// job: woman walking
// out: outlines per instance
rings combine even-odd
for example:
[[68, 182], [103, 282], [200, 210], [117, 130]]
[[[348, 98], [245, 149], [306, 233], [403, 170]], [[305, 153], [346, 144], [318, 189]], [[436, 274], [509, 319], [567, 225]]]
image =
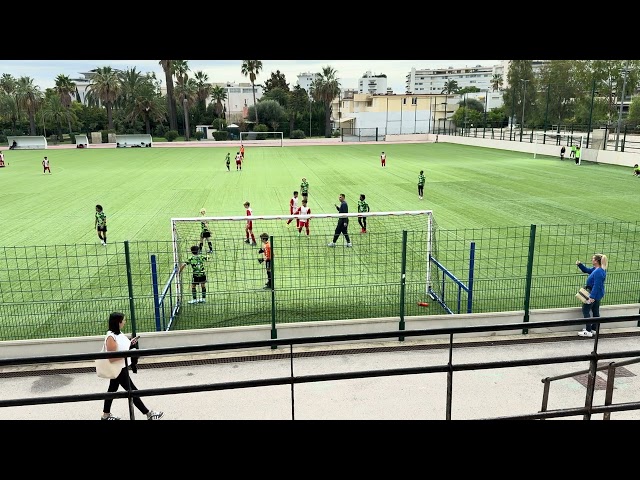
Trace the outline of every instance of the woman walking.
[[[131, 341], [122, 331], [126, 320], [124, 314], [119, 312], [112, 312], [109, 318], [109, 328], [105, 342], [107, 351], [128, 351], [137, 344], [138, 337], [134, 337]], [[121, 370], [119, 374], [115, 379], [111, 379], [107, 392], [117, 392], [119, 385], [126, 389], [138, 390], [129, 377], [124, 358], [118, 357], [108, 359], [113, 363], [117, 363], [121, 365]], [[132, 401], [137, 408], [146, 416], [148, 420], [159, 420], [164, 416], [164, 412], [149, 410], [145, 405], [140, 397], [133, 397]], [[113, 399], [105, 399], [101, 420], [120, 420], [120, 417], [115, 416], [110, 412]]]

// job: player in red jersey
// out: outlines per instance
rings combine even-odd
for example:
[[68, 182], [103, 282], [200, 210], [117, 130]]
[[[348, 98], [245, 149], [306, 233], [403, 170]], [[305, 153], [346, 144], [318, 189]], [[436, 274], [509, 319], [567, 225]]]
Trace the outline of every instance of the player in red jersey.
[[[293, 215], [297, 213], [298, 207], [298, 191], [294, 191], [293, 194], [292, 198], [290, 199], [289, 206], [290, 214]], [[294, 218], [290, 218], [286, 223], [287, 226], [289, 226]], [[299, 225], [298, 219], [296, 219], [296, 229], [297, 227], [298, 229]]]
[[302, 202], [302, 206], [298, 207], [297, 214], [299, 215], [298, 226], [298, 232], [301, 233], [304, 227], [307, 237], [310, 233], [309, 224], [310, 217], [309, 219], [309, 214], [311, 214], [311, 209], [307, 205], [307, 200], [303, 198]]
[[[256, 244], [256, 240], [253, 231], [253, 227], [252, 220], [247, 220], [245, 230], [246, 240], [245, 238], [245, 243], [255, 246]], [[246, 201], [244, 205], [246, 212], [246, 216], [249, 217], [253, 215], [252, 209], [250, 206], [250, 202]]]

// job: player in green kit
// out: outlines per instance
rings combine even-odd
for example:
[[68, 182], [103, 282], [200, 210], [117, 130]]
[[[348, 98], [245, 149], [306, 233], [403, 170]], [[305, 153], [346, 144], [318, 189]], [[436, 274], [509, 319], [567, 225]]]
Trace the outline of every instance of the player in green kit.
[[[365, 213], [370, 211], [370, 208], [368, 204], [365, 199], [365, 194], [361, 194], [358, 201], [357, 205], [358, 213]], [[361, 227], [361, 233], [367, 233], [367, 217], [363, 215], [358, 215], [358, 222]]]
[[301, 180], [300, 191], [303, 200], [308, 200], [308, 194], [309, 184], [306, 178], [303, 177]]
[[107, 239], [107, 224], [106, 215], [103, 210], [102, 206], [98, 204], [95, 208], [96, 211], [95, 216], [95, 227], [97, 231], [98, 238], [100, 239], [102, 245], [106, 247]]
[[[192, 286], [191, 284], [192, 299], [187, 303], [191, 304], [200, 303], [205, 303], [206, 295], [206, 282], [205, 265], [206, 257], [200, 253], [200, 249], [198, 245], [191, 246], [191, 256], [180, 266], [180, 273], [189, 264], [192, 268]], [[202, 295], [201, 299], [197, 299], [197, 285], [200, 285]]]
[[[208, 254], [213, 253], [213, 248], [211, 238], [211, 232], [209, 228], [207, 220], [201, 220], [200, 225], [201, 223], [201, 230], [200, 237], [199, 250], [201, 253], [203, 246], [205, 237], [209, 247]], [[206, 216], [206, 211], [203, 207], [200, 211], [201, 216]]]
[[418, 185], [418, 195], [419, 199], [423, 199], [423, 195], [425, 182], [425, 177], [424, 172], [422, 169], [419, 173], [417, 187]]
[[230, 157], [230, 153], [229, 151], [226, 155], [225, 161], [227, 170], [230, 171], [230, 165], [231, 161]]

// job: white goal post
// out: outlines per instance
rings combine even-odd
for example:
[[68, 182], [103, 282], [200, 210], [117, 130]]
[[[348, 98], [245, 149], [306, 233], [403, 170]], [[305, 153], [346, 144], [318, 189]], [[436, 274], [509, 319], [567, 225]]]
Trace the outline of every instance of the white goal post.
[[241, 144], [248, 144], [264, 146], [283, 146], [283, 132], [272, 131], [270, 132], [261, 132], [251, 131], [249, 132], [240, 132], [240, 140]]
[[[432, 285], [431, 258], [434, 254], [435, 223], [432, 210], [372, 212], [366, 214], [366, 233], [361, 230], [361, 213], [310, 213], [302, 217], [298, 215], [268, 215], [171, 218], [173, 258], [176, 267], [189, 259], [191, 248], [200, 244], [201, 222], [207, 222], [212, 237], [204, 240], [202, 255], [208, 254], [208, 239], [212, 242], [212, 252], [206, 263], [207, 290], [235, 289], [239, 291], [259, 283], [263, 270], [256, 270], [259, 249], [261, 245], [260, 235], [264, 232], [270, 236], [280, 288], [290, 284], [302, 288], [324, 288], [323, 275], [338, 283], [345, 280], [345, 287], [352, 287], [356, 284], [349, 280], [349, 274], [360, 281], [380, 283], [382, 277], [387, 281], [394, 281], [404, 254], [409, 278], [415, 283], [421, 284], [423, 293], [428, 293]], [[189, 270], [175, 276], [176, 304], [180, 305], [191, 278]], [[342, 234], [332, 246], [339, 218], [348, 217], [349, 245]], [[245, 229], [250, 220], [255, 238], [256, 246]], [[302, 218], [308, 221], [305, 228], [297, 222]], [[394, 265], [391, 272], [386, 269], [387, 264]], [[406, 234], [406, 251], [402, 252], [405, 236]]]

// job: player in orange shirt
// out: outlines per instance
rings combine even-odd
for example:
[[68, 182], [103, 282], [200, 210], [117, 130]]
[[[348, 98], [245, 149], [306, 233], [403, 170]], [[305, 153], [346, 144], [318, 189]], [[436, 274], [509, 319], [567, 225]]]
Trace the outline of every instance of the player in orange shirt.
[[240, 150], [239, 152], [242, 158], [243, 161], [244, 159], [244, 154], [245, 150], [243, 145], [241, 144]]
[[[247, 220], [245, 231], [246, 238], [244, 242], [253, 246], [257, 245], [255, 237], [252, 229], [253, 227], [252, 220]], [[252, 209], [250, 206], [250, 202], [246, 201], [244, 204], [246, 216], [249, 217], [253, 215]]]
[[272, 256], [271, 247], [269, 239], [269, 235], [265, 232], [260, 235], [262, 246], [257, 252], [262, 256], [258, 260], [260, 264], [264, 263], [266, 268], [267, 276], [267, 282], [263, 288], [268, 289], [273, 289], [272, 278], [271, 262]]

